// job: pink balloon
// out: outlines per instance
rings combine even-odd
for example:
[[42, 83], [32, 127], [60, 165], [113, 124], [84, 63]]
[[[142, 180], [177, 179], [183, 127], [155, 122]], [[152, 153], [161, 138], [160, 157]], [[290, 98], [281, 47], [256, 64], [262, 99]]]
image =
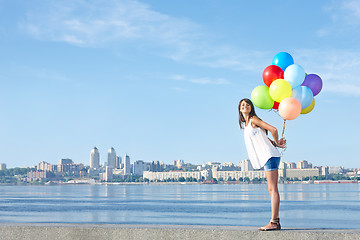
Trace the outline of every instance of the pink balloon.
[[289, 97], [282, 100], [279, 105], [279, 113], [281, 117], [285, 120], [292, 120], [296, 118], [300, 115], [301, 111], [301, 105], [299, 101], [295, 98], [293, 97]]

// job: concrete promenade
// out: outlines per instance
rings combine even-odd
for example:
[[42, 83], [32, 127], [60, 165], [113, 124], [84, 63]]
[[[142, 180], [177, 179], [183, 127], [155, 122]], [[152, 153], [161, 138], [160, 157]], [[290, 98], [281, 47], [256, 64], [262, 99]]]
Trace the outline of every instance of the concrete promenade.
[[270, 232], [259, 232], [256, 227], [217, 226], [186, 226], [164, 225], [116, 225], [71, 224], [0, 224], [0, 239], [6, 240], [15, 239], [19, 239], [54, 240], [58, 239], [73, 240], [81, 239], [88, 240], [99, 240], [103, 239], [110, 240], [116, 239], [133, 240], [153, 239], [165, 240], [169, 239], [180, 240], [188, 239], [197, 240], [216, 240], [249, 239], [253, 240], [260, 239], [268, 240], [291, 239], [293, 240], [302, 239], [310, 240], [315, 239], [350, 239], [348, 240], [360, 239], [360, 230], [336, 229], [284, 229], [280, 231]]

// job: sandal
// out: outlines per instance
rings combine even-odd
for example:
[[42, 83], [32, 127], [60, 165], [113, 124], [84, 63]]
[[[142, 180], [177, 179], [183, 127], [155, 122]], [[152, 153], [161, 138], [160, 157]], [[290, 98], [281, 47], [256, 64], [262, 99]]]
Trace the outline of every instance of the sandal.
[[279, 230], [281, 229], [280, 220], [279, 218], [275, 219], [271, 219], [269, 224], [268, 224], [265, 226], [258, 229], [258, 230], [263, 231], [270, 231]]

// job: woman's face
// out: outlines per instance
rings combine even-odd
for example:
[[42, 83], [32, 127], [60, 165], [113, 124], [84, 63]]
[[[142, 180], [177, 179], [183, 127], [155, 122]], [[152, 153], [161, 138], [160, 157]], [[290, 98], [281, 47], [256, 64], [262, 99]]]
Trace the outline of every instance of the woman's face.
[[251, 110], [251, 105], [247, 103], [247, 102], [243, 100], [240, 104], [240, 112], [244, 114], [249, 114]]

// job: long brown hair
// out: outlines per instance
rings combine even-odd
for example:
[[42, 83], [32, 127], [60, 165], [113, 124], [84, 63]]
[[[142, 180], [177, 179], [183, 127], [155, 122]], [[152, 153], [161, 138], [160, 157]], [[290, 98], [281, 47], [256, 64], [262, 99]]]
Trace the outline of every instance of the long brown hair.
[[255, 109], [253, 104], [251, 100], [247, 98], [243, 98], [245, 99], [240, 100], [238, 107], [239, 117], [239, 122], [240, 128], [244, 128], [244, 126], [245, 122], [246, 122], [244, 117], [240, 110], [241, 105], [242, 101], [244, 101], [250, 105], [251, 107], [250, 114], [249, 112], [249, 117], [252, 118], [253, 116], [257, 116], [255, 112]]
[[[243, 130], [246, 121], [245, 120], [245, 119], [240, 110], [241, 105], [242, 101], [244, 101], [250, 105], [251, 107], [250, 114], [249, 112], [249, 117], [250, 119], [254, 116], [258, 117], [261, 121], [261, 119], [256, 115], [254, 106], [251, 100], [247, 98], [243, 98], [245, 99], [240, 100], [238, 107], [239, 115], [239, 122], [240, 128], [242, 128]], [[264, 129], [266, 133], [267, 134], [268, 134], [268, 130]]]

